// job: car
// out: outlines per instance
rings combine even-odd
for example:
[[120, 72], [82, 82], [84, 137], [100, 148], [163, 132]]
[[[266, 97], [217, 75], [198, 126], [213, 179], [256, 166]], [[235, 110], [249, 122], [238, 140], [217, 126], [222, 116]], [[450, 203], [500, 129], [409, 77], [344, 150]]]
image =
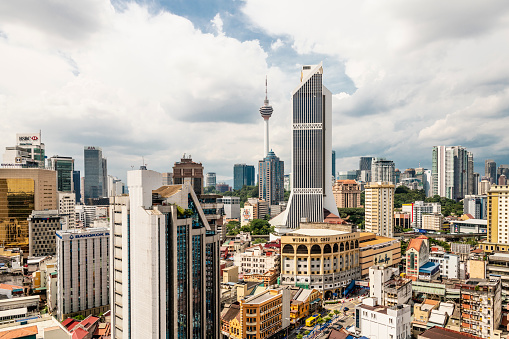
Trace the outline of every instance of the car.
[[339, 331], [340, 330], [343, 328], [343, 325], [337, 324], [339, 325], [335, 325], [334, 328]]
[[349, 311], [349, 308], [348, 307], [344, 307], [343, 310], [345, 312]]

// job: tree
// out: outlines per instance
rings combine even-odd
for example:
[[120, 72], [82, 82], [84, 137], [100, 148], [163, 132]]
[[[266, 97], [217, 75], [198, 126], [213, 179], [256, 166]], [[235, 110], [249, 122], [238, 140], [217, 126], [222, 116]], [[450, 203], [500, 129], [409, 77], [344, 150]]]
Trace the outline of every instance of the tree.
[[225, 225], [226, 229], [227, 235], [235, 235], [239, 233], [240, 233], [240, 222], [235, 220], [231, 220], [233, 221], [230, 221]]
[[340, 311], [336, 309], [335, 311], [334, 309], [334, 314], [338, 315], [339, 313], [340, 315]]
[[308, 330], [307, 329], [304, 333], [304, 335], [309, 335], [310, 331]]
[[244, 185], [240, 190], [236, 190], [228, 192], [226, 192], [222, 195], [227, 196], [235, 196], [240, 197], [240, 203], [241, 207], [243, 207], [248, 198], [258, 198], [258, 186], [246, 186]]
[[266, 243], [266, 239], [262, 238], [257, 238], [251, 243], [254, 244]]
[[338, 211], [342, 219], [347, 220], [351, 222], [356, 225], [360, 225], [359, 226], [364, 224], [365, 214], [364, 208], [338, 208]]
[[305, 336], [303, 334], [299, 334], [295, 337], [298, 339], [301, 339]]
[[331, 320], [331, 317], [328, 316], [323, 319], [325, 323], [326, 322], [327, 322]]

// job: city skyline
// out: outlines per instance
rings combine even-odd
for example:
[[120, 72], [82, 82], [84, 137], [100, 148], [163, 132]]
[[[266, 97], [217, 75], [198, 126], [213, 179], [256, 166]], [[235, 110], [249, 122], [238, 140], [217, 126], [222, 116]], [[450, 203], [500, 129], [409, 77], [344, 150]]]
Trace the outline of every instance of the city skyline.
[[[302, 3], [240, 2], [221, 1], [199, 7], [197, 2], [169, 2], [133, 3], [98, 0], [71, 4], [24, 6], [22, 2], [0, 4], [0, 70], [4, 75], [0, 81], [0, 110], [6, 123], [0, 126], [0, 145], [2, 149], [15, 144], [15, 134], [42, 130], [42, 140], [47, 146], [47, 155], [73, 156], [77, 170], [83, 171], [82, 146], [93, 144], [103, 148], [111, 173], [125, 180], [127, 170], [142, 164], [142, 156], [150, 169], [166, 173], [183, 153], [190, 153], [205, 166], [205, 172], [218, 172], [218, 182], [230, 179], [234, 163], [256, 164], [262, 157], [263, 123], [259, 118], [258, 107], [264, 96], [264, 77], [269, 77], [271, 103], [275, 112], [271, 118], [271, 144], [282, 160], [290, 164], [290, 93], [301, 65], [323, 62], [330, 75], [323, 84], [333, 91], [333, 148], [336, 152], [338, 171], [355, 169], [360, 156], [387, 157], [400, 169], [421, 166], [431, 169], [431, 147], [438, 145], [462, 145], [474, 153], [475, 172], [483, 174], [484, 159], [494, 159], [497, 164], [509, 164], [508, 139], [503, 130], [508, 124], [509, 87], [507, 83], [509, 47], [499, 43], [507, 36], [509, 6], [503, 1], [490, 1], [490, 5], [452, 2], [446, 7], [428, 2], [424, 8], [391, 2], [384, 5], [367, 3], [347, 4], [342, 2], [309, 8]], [[308, 18], [308, 30], [302, 28], [298, 20], [288, 20], [318, 10], [321, 14]], [[219, 139], [229, 147], [219, 147], [212, 141]], [[179, 53], [170, 47], [179, 44]]]

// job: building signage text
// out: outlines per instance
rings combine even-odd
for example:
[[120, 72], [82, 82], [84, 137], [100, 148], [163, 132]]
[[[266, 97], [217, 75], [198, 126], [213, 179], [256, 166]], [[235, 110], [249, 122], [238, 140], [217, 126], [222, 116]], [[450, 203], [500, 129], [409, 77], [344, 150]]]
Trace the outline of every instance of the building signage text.
[[109, 232], [104, 232], [100, 233], [83, 234], [79, 234], [73, 235], [72, 233], [69, 237], [72, 241], [72, 239], [87, 238], [101, 236], [109, 236]]

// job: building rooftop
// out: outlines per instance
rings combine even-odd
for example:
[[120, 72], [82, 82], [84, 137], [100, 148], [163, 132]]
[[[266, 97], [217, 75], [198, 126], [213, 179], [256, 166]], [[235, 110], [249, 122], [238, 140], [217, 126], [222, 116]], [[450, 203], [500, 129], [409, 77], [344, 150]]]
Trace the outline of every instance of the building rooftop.
[[429, 339], [481, 339], [481, 337], [476, 336], [469, 334], [456, 331], [435, 326], [422, 333], [419, 337]]
[[440, 265], [437, 263], [431, 262], [427, 262], [419, 268], [419, 272], [428, 273], [432, 273], [437, 267], [438, 269]]
[[291, 236], [297, 235], [308, 236], [334, 236], [338, 235], [349, 234], [349, 232], [326, 229], [299, 229], [287, 233], [286, 235]]
[[13, 329], [1, 332], [0, 333], [0, 339], [8, 339], [23, 338], [29, 336], [37, 335], [38, 333], [38, 327], [35, 325], [26, 327], [23, 328]]
[[165, 186], [161, 186], [161, 187], [157, 189], [152, 191], [153, 194], [158, 194], [162, 197], [165, 198], [171, 197], [182, 189], [182, 185], [169, 185]]
[[487, 225], [487, 220], [485, 219], [470, 219], [466, 220], [451, 220], [451, 223], [457, 224], [474, 225]]
[[424, 242], [424, 240], [428, 239], [428, 238], [424, 236], [420, 236], [414, 239], [411, 239], [407, 248], [407, 251], [412, 248], [419, 252], [423, 242]]

